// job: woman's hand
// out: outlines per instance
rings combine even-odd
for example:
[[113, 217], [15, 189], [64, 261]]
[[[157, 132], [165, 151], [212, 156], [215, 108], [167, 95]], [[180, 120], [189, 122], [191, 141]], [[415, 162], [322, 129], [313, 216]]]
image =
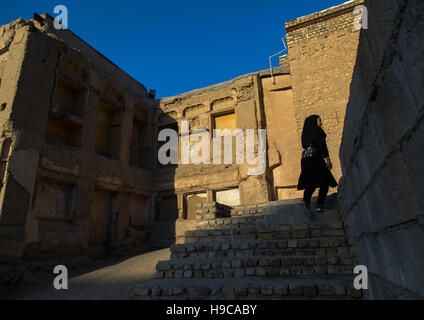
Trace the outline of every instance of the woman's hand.
[[325, 158], [328, 169], [331, 170], [332, 168], [332, 164], [330, 158]]

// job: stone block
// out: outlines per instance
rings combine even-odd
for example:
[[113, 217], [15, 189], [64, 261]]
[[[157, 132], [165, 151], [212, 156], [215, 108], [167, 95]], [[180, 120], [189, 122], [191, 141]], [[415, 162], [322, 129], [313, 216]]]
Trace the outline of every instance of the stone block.
[[247, 266], [253, 267], [251, 266], [257, 266], [258, 264], [258, 259], [253, 258], [249, 258], [247, 262]]
[[310, 234], [309, 231], [292, 231], [292, 238], [298, 239], [301, 238], [309, 238]]
[[270, 261], [269, 259], [270, 266], [280, 266], [281, 264], [281, 259], [279, 258], [270, 258]]
[[345, 235], [345, 231], [342, 229], [336, 229], [332, 230], [327, 230], [325, 233], [326, 236], [343, 236]]
[[334, 293], [334, 288], [330, 286], [324, 285], [318, 285], [319, 295], [324, 296], [332, 296]]
[[254, 286], [249, 286], [248, 289], [248, 295], [252, 297], [254, 297], [258, 296], [260, 291], [258, 287]]
[[260, 287], [260, 291], [261, 295], [268, 296], [274, 295], [273, 294], [273, 286], [269, 286], [265, 285]]
[[336, 266], [328, 265], [327, 268], [327, 273], [330, 275], [335, 275], [339, 274], [340, 270], [339, 270], [338, 266]]
[[295, 296], [301, 296], [303, 294], [302, 287], [303, 286], [297, 285], [289, 285], [289, 294]]
[[277, 248], [281, 249], [285, 249], [289, 246], [288, 245], [287, 241], [278, 241], [277, 246]]
[[230, 297], [234, 296], [234, 287], [232, 287], [226, 286], [228, 287], [223, 287], [222, 290], [222, 294], [226, 297]]
[[344, 287], [335, 287], [335, 295], [338, 296], [344, 296], [346, 295], [346, 291]]
[[185, 288], [182, 286], [177, 286], [179, 287], [175, 287], [171, 290], [173, 290], [172, 293], [174, 295], [181, 295], [185, 292]]
[[156, 266], [156, 269], [159, 271], [167, 271], [171, 269], [171, 266], [170, 262], [164, 261], [159, 261]]
[[327, 274], [327, 268], [324, 266], [316, 266], [312, 268], [314, 269], [314, 274], [317, 275], [323, 275]]
[[298, 240], [298, 248], [308, 248], [309, 246], [309, 241], [305, 240]]
[[291, 227], [293, 231], [297, 231], [308, 230], [309, 226], [306, 224], [296, 224]]
[[291, 264], [292, 266], [296, 266], [303, 265], [304, 261], [304, 259], [302, 258], [292, 258], [291, 260]]
[[146, 286], [136, 286], [134, 290], [134, 293], [139, 296], [148, 296], [151, 292], [151, 288]]
[[317, 240], [309, 240], [308, 243], [308, 247], [311, 248], [318, 248], [319, 246], [319, 241]]
[[248, 288], [246, 287], [235, 287], [235, 291], [234, 289], [235, 296], [247, 296], [248, 292]]
[[234, 277], [243, 277], [245, 274], [245, 269], [241, 268], [237, 268], [233, 270], [234, 272]]
[[180, 279], [178, 278], [183, 278], [184, 274], [184, 271], [182, 270], [176, 270], [174, 273], [174, 277]]
[[264, 233], [266, 234], [262, 234], [261, 237], [264, 240], [274, 240], [275, 238], [275, 234], [269, 233]]
[[310, 233], [311, 237], [315, 238], [316, 237], [321, 237], [322, 235], [322, 231], [320, 230], [312, 230]]
[[326, 240], [319, 240], [319, 247], [323, 248], [327, 248], [329, 246], [329, 242]]
[[203, 271], [204, 270], [210, 270], [211, 268], [211, 264], [209, 263], [202, 263], [201, 267]]
[[189, 270], [185, 271], [184, 272], [184, 278], [192, 278], [193, 276], [193, 271]]
[[290, 274], [294, 276], [297, 276], [302, 274], [302, 270], [301, 267], [297, 266], [293, 266], [291, 267], [290, 268]]
[[343, 229], [344, 227], [344, 225], [342, 221], [335, 221], [331, 223], [331, 228], [334, 229]]
[[252, 267], [248, 267], [250, 268], [246, 268], [245, 271], [245, 275], [248, 276], [255, 276], [256, 274], [256, 268]]
[[353, 288], [347, 288], [347, 295], [354, 298], [359, 298], [363, 295], [362, 294], [361, 290], [357, 290]]
[[255, 269], [257, 277], [258, 276], [266, 276], [267, 272], [266, 274], [266, 269], [263, 267], [256, 267]]
[[233, 270], [231, 269], [224, 269], [223, 272], [223, 277], [225, 278], [229, 278], [233, 277]]
[[242, 266], [242, 261], [239, 259], [235, 259], [237, 260], [232, 260], [232, 262], [231, 263], [233, 268], [241, 268]]
[[288, 248], [297, 248], [297, 241], [295, 240], [289, 240], [288, 243]]
[[162, 292], [162, 288], [158, 286], [154, 286], [151, 290], [151, 295], [154, 296], [160, 296]]
[[201, 286], [199, 289], [199, 295], [202, 297], [210, 296], [209, 295], [211, 291], [209, 287], [205, 286]]
[[316, 257], [315, 260], [316, 265], [323, 265], [327, 264], [327, 258], [325, 257]]
[[275, 228], [276, 233], [277, 232], [290, 232], [291, 230], [291, 226], [289, 225], [281, 225]]
[[280, 268], [279, 273], [280, 276], [286, 276], [290, 275], [290, 269], [288, 268]]
[[286, 285], [281, 284], [279, 285], [274, 285], [274, 293], [277, 295], [282, 295], [280, 296], [287, 295], [288, 291], [288, 286]]
[[269, 264], [269, 259], [264, 257], [263, 257], [259, 259], [259, 266], [268, 266]]

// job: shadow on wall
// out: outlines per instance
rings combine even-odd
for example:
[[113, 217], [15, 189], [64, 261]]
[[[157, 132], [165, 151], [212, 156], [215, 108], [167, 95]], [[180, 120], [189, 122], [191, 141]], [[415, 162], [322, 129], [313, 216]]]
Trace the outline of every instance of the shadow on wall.
[[351, 92], [347, 109], [340, 153], [343, 175], [340, 191], [340, 207], [342, 216], [349, 227], [351, 240], [356, 244], [359, 263], [368, 267], [369, 275], [369, 290], [365, 292], [368, 299], [407, 298], [424, 297], [424, 218], [422, 210], [424, 206], [424, 178], [422, 166], [424, 162], [424, 121], [424, 63], [422, 59], [424, 52], [424, 3], [419, 1], [373, 0], [365, 3], [368, 9], [369, 29], [361, 31], [358, 54], [351, 86]]
[[[153, 134], [155, 141], [153, 141], [154, 148], [153, 157], [155, 163], [156, 169], [152, 177], [153, 185], [165, 185], [166, 187], [155, 193], [153, 197], [153, 203], [151, 223], [151, 248], [166, 248], [175, 242], [176, 236], [175, 225], [178, 218], [178, 201], [174, 186], [175, 174], [177, 165], [173, 164], [164, 165], [159, 162], [158, 155], [159, 149], [165, 144], [169, 143], [169, 138], [165, 141], [158, 141], [158, 137], [160, 130], [169, 129], [179, 132], [178, 122], [176, 120], [165, 113], [161, 112], [158, 116], [158, 126], [155, 127], [157, 131]], [[165, 156], [170, 157], [172, 152], [170, 148]]]

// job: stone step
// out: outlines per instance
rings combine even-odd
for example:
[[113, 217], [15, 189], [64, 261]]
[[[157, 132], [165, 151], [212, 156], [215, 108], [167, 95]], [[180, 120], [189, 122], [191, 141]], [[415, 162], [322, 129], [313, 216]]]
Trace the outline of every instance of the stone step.
[[256, 225], [260, 224], [261, 222], [265, 220], [264, 216], [260, 215], [256, 216], [236, 217], [223, 218], [207, 219], [198, 222], [197, 230], [201, 230], [205, 229], [228, 228], [239, 227], [243, 226]]
[[185, 259], [162, 261], [158, 262], [156, 276], [157, 279], [187, 278], [221, 278], [244, 277], [258, 276], [263, 277], [274, 277], [327, 275], [332, 276], [353, 274], [353, 259], [350, 257], [340, 257], [335, 255], [331, 256], [323, 256], [267, 257], [229, 258], [205, 258]]
[[171, 259], [193, 258], [198, 257], [208, 258], [217, 257], [235, 257], [258, 256], [276, 256], [311, 255], [309, 256], [318, 255], [337, 254], [349, 257], [354, 255], [353, 251], [347, 244], [344, 238], [338, 237], [329, 239], [299, 240], [293, 240], [289, 241], [283, 240], [255, 240], [240, 242], [241, 241], [229, 242], [206, 242], [187, 244], [171, 245]]
[[291, 227], [286, 225], [282, 225], [274, 227], [267, 227], [257, 226], [245, 227], [226, 229], [227, 228], [186, 231], [185, 234], [185, 243], [225, 241], [236, 241], [259, 240], [266, 240], [313, 239], [327, 237], [340, 237], [345, 235], [345, 231], [342, 224], [340, 223], [337, 228], [335, 223], [333, 228], [317, 229], [309, 229], [309, 225], [306, 224], [298, 226], [303, 226], [303, 229], [294, 229]]
[[[209, 219], [198, 222], [197, 230], [212, 229], [216, 229], [239, 228], [249, 226], [265, 226], [265, 227], [269, 225], [269, 216], [263, 215], [252, 217], [240, 217]], [[293, 230], [306, 230], [304, 229], [314, 230], [331, 229], [343, 227], [343, 223], [337, 219], [333, 221], [320, 222], [312, 223], [310, 222], [306, 223], [284, 224], [280, 227], [288, 231]]]
[[[255, 256], [267, 256], [271, 257], [280, 256], [325, 256], [337, 254], [340, 256], [345, 254], [345, 257], [355, 257], [353, 250], [349, 247], [339, 247], [337, 248], [298, 249], [288, 248], [290, 249], [266, 249], [244, 250], [239, 250], [217, 251], [218, 252], [211, 251], [195, 252], [176, 254], [171, 254], [171, 260], [175, 259], [194, 258], [210, 258], [237, 257], [239, 258]], [[344, 254], [340, 252], [347, 252]]]
[[276, 279], [270, 280], [251, 277], [253, 278], [223, 279], [178, 279], [156, 280], [141, 283], [137, 284], [134, 290], [134, 299], [149, 299], [180, 300], [185, 299], [208, 300], [213, 300], [217, 299], [224, 300], [255, 300], [312, 299], [357, 299], [362, 297], [361, 291], [354, 289], [352, 279], [326, 279], [322, 278], [306, 279], [302, 279], [293, 277], [289, 279]]

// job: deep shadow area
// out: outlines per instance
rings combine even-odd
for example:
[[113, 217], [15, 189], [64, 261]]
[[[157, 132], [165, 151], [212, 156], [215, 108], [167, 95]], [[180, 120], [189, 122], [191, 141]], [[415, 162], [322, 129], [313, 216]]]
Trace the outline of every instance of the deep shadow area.
[[169, 259], [169, 249], [161, 249], [163, 250], [150, 251], [140, 254], [136, 254], [124, 257], [118, 257], [98, 260], [93, 266], [73, 270], [69, 270], [69, 290], [55, 290], [53, 287], [53, 281], [56, 275], [52, 275], [50, 279], [46, 279], [40, 282], [31, 284], [22, 284], [11, 289], [0, 295], [0, 299], [25, 300], [41, 299], [42, 300], [80, 299], [87, 300], [130, 299], [132, 294], [132, 290], [138, 281], [149, 280], [154, 279], [156, 261]]

